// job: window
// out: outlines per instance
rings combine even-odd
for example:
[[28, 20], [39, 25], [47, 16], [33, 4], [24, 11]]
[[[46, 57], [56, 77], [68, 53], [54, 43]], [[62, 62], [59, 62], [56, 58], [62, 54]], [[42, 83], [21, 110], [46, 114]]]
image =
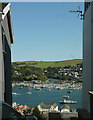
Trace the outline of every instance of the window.
[[5, 34], [3, 27], [2, 29], [2, 50], [5, 54], [6, 53], [5, 46], [6, 37]]

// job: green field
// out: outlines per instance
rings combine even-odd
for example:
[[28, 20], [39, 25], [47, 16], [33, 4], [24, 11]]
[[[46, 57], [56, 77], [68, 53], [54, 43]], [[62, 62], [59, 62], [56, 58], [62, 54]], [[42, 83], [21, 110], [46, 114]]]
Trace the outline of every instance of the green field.
[[50, 61], [52, 62], [48, 61], [31, 61], [17, 62], [13, 62], [13, 65], [17, 65], [17, 67], [26, 66], [26, 65], [29, 66], [33, 66], [38, 67], [44, 69], [42, 68], [55, 67], [64, 67], [69, 65], [72, 66], [77, 64], [82, 63], [82, 59], [75, 59], [73, 60], [58, 61]]

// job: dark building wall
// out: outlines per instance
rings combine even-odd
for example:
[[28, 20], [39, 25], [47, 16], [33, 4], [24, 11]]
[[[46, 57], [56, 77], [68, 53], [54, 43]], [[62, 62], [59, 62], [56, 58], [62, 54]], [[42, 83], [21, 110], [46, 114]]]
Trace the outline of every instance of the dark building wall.
[[4, 98], [5, 102], [10, 103], [8, 104], [12, 105], [12, 92], [11, 79], [11, 52], [6, 38], [5, 40], [5, 51], [7, 51], [3, 54], [4, 64], [4, 79], [5, 83], [4, 81], [5, 85], [5, 91]]
[[3, 57], [2, 44], [2, 35], [1, 22], [0, 25], [0, 100], [3, 100], [4, 102], [4, 64]]
[[0, 95], [0, 100], [4, 101], [11, 105], [12, 105], [12, 91], [11, 76], [11, 42], [9, 30], [8, 20], [8, 16], [6, 15], [4, 19], [5, 20], [0, 21], [0, 93], [3, 95]]
[[88, 91], [93, 91], [93, 1], [88, 7], [88, 8], [85, 13], [83, 25], [84, 25], [83, 35], [83, 39], [84, 43], [83, 46], [83, 53], [84, 51], [83, 56], [84, 61], [83, 64], [83, 108], [88, 109], [86, 110], [90, 111], [90, 94], [89, 96]]
[[83, 65], [83, 103], [82, 101], [83, 105], [83, 108], [88, 109], [86, 110], [90, 111], [90, 96], [88, 95], [88, 91], [91, 90], [92, 76], [91, 76], [93, 73], [91, 72], [92, 66], [92, 61], [91, 59], [92, 55], [91, 57], [92, 51], [91, 51], [93, 48], [91, 44], [92, 42], [92, 33], [91, 29], [92, 31], [92, 25], [91, 27], [92, 22], [91, 9], [92, 9], [91, 5], [90, 5], [87, 10], [84, 17], [83, 28], [83, 60], [84, 58]]
[[85, 2], [84, 7], [85, 11], [84, 9], [85, 13], [89, 7], [90, 6], [92, 2]]
[[[0, 14], [0, 100], [3, 100], [4, 102], [4, 64], [3, 57], [2, 44], [2, 25], [1, 24], [2, 20], [1, 17], [2, 19], [2, 14]], [[2, 4], [0, 4], [0, 11], [2, 11]]]
[[4, 30], [5, 34], [4, 39], [5, 37], [5, 53], [3, 53], [4, 67], [4, 75], [5, 87], [5, 91], [4, 98], [5, 102], [10, 103], [8, 104], [12, 105], [12, 88], [11, 84], [12, 86], [11, 81], [11, 42], [9, 33], [9, 29], [7, 16], [5, 16], [5, 18], [3, 22], [2, 21], [2, 26]]

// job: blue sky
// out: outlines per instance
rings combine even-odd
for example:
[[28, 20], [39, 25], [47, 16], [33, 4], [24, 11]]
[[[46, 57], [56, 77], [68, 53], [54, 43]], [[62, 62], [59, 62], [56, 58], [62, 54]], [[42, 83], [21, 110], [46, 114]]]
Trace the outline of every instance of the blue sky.
[[82, 11], [83, 9], [83, 3], [75, 2], [69, 2], [64, 3], [64, 2], [59, 3], [55, 2], [56, 3], [51, 2], [47, 3], [37, 2], [39, 3], [27, 2], [28, 3], [24, 2], [19, 3], [11, 3], [11, 7], [12, 17], [13, 27], [15, 43], [12, 46], [12, 61], [58, 61], [72, 59], [78, 59], [82, 58], [82, 43], [83, 25], [83, 21], [79, 19], [81, 18], [79, 16], [77, 19], [77, 14], [73, 13], [69, 13], [69, 10], [77, 10], [79, 5]]

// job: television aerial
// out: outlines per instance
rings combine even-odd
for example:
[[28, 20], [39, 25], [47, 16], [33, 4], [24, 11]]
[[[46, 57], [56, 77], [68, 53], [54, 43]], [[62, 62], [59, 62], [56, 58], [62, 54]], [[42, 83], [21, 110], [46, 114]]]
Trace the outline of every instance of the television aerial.
[[76, 10], [70, 11], [68, 12], [78, 13], [77, 17], [81, 16], [80, 17], [80, 19], [83, 20], [84, 19], [84, 15], [82, 10], [80, 10], [80, 6], [78, 6], [78, 10], [74, 11]]

